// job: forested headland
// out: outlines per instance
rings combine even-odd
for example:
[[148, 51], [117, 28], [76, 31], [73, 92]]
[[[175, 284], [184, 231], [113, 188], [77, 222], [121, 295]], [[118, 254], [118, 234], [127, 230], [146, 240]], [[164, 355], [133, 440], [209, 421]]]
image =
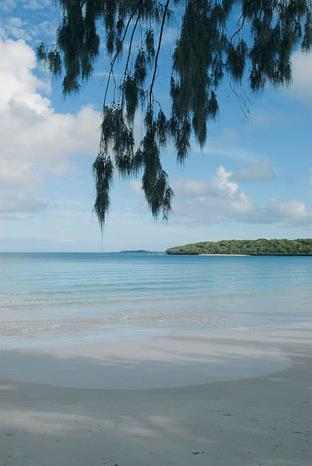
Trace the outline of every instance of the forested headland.
[[170, 248], [166, 251], [167, 254], [172, 255], [199, 255], [204, 254], [229, 255], [227, 254], [236, 255], [303, 255], [312, 256], [312, 239], [298, 239], [294, 240], [280, 239], [259, 239], [255, 240], [226, 240], [214, 242], [202, 242], [183, 245]]

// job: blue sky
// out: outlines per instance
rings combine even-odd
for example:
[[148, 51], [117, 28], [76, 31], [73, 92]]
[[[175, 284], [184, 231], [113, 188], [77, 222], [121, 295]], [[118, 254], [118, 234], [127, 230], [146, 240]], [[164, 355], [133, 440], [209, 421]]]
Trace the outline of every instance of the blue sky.
[[[248, 102], [249, 114], [247, 118], [240, 102], [226, 82], [219, 93], [220, 113], [216, 121], [208, 123], [208, 142], [202, 151], [193, 143], [190, 156], [183, 167], [177, 167], [173, 148], [169, 147], [164, 151], [163, 161], [175, 192], [173, 211], [167, 223], [155, 222], [147, 209], [139, 180], [125, 181], [115, 177], [112, 193], [112, 206], [102, 237], [92, 209], [94, 193], [91, 165], [97, 151], [99, 116], [105, 82], [105, 65], [97, 65], [96, 76], [76, 95], [63, 100], [60, 81], [52, 81], [36, 62], [34, 48], [41, 40], [52, 41], [59, 15], [52, 0], [5, 0], [0, 4], [0, 136], [1, 140], [0, 161], [0, 251], [109, 251], [133, 248], [162, 250], [170, 246], [187, 242], [236, 238], [311, 237], [312, 219], [312, 144], [311, 140], [312, 120], [312, 55], [305, 55], [298, 51], [293, 55], [293, 84], [287, 89], [266, 89], [260, 96], [251, 96], [244, 87], [238, 91]], [[170, 68], [168, 58], [175, 39], [174, 24], [167, 33], [160, 66], [162, 70]], [[165, 105], [167, 99], [167, 75], [162, 72], [158, 74], [157, 91]]]

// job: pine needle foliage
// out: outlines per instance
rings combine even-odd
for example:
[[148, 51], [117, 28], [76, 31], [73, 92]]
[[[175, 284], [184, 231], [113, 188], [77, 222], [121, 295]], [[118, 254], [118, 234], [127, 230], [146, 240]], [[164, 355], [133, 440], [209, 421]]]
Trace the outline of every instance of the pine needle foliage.
[[[93, 165], [96, 187], [95, 210], [102, 228], [110, 205], [109, 193], [114, 171], [125, 177], [142, 175], [142, 185], [148, 205], [155, 218], [162, 214], [166, 219], [171, 208], [173, 193], [161, 162], [161, 150], [171, 141], [175, 144], [178, 163], [183, 163], [190, 150], [190, 140], [193, 135], [202, 147], [207, 140], [207, 120], [215, 118], [219, 110], [218, 91], [225, 76], [239, 83], [246, 78], [252, 93], [261, 90], [268, 83], [278, 86], [288, 84], [291, 79], [291, 53], [299, 46], [305, 51], [310, 51], [312, 44], [312, 0], [64, 0], [58, 0], [63, 13], [63, 19], [57, 31], [56, 45], [49, 47], [41, 43], [37, 50], [38, 58], [45, 63], [53, 75], [63, 75], [63, 91], [65, 95], [78, 91], [84, 81], [90, 78], [94, 70], [94, 65], [102, 53], [110, 58], [104, 94], [99, 152]], [[171, 109], [168, 115], [164, 112], [155, 96], [155, 83], [159, 73], [159, 58], [164, 45], [164, 34], [174, 16], [178, 25], [176, 44], [172, 54], [170, 89]], [[141, 140], [136, 142], [134, 132], [135, 116], [139, 107], [145, 116]], [[123, 67], [122, 77], [118, 83], [114, 73], [117, 65]]]

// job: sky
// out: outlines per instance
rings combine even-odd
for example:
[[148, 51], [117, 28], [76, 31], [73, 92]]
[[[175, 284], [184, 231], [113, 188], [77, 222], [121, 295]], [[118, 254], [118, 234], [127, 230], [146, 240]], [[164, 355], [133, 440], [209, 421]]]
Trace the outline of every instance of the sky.
[[[171, 246], [193, 242], [227, 239], [284, 238], [311, 237], [312, 219], [312, 54], [304, 54], [298, 50], [293, 53], [293, 81], [288, 88], [268, 88], [258, 96], [251, 95], [244, 86], [239, 90], [242, 100], [225, 84], [219, 92], [220, 113], [215, 121], [209, 122], [207, 143], [202, 150], [193, 141], [190, 155], [183, 167], [177, 165], [173, 148], [169, 146], [161, 156], [175, 194], [172, 212], [167, 222], [154, 220], [147, 208], [139, 179], [123, 180], [116, 175], [113, 184], [110, 213], [102, 235], [93, 211], [94, 185], [92, 174], [92, 163], [97, 153], [101, 107], [106, 77], [107, 64], [103, 57], [97, 65], [94, 77], [73, 96], [62, 98], [61, 80], [53, 80], [37, 61], [34, 50], [41, 41], [53, 42], [60, 14], [53, 0], [1, 0], [0, 7], [0, 252], [47, 251], [115, 251], [127, 249], [145, 249], [161, 251]], [[160, 59], [160, 69], [169, 69], [169, 58], [176, 39], [176, 28], [172, 24], [165, 35], [165, 43]], [[168, 83], [164, 74], [159, 71], [157, 79], [157, 92], [164, 102], [168, 102]]]

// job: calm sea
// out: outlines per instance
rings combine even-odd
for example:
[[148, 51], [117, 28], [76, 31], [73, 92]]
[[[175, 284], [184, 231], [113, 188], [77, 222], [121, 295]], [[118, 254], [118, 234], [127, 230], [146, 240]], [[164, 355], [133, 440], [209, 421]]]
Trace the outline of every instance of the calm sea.
[[312, 257], [210, 257], [168, 256], [161, 254], [130, 254], [114, 253], [108, 254], [70, 253], [49, 254], [0, 254], [0, 346], [5, 347], [19, 347], [77, 340], [132, 338], [144, 338], [149, 335], [164, 334], [173, 330], [194, 329], [273, 328], [312, 320]]

